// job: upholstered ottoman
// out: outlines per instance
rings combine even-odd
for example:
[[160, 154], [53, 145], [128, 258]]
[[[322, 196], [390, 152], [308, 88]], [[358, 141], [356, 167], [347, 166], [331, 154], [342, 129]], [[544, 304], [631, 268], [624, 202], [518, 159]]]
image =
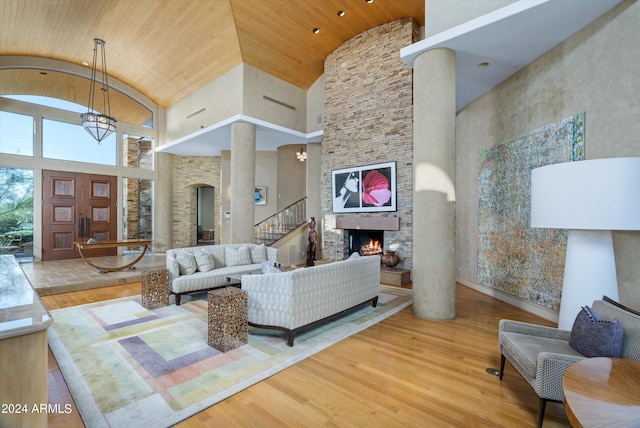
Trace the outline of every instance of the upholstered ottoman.
[[248, 343], [247, 304], [247, 292], [234, 287], [227, 287], [214, 290], [208, 292], [208, 345], [222, 352], [226, 352]]
[[155, 309], [167, 306], [169, 306], [170, 298], [170, 282], [169, 271], [164, 268], [155, 268], [153, 269], [146, 269], [142, 270], [141, 301], [143, 307], [147, 309]]

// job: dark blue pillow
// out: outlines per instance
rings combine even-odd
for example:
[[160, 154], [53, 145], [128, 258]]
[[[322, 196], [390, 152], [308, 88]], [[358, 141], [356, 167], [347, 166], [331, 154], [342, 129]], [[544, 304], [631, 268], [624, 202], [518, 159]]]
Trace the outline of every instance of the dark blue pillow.
[[582, 354], [587, 357], [609, 357], [620, 358], [622, 354], [624, 331], [623, 327], [619, 320], [607, 321], [603, 319], [588, 306], [584, 306], [578, 314], [574, 322], [570, 337], [569, 343], [571, 347]]

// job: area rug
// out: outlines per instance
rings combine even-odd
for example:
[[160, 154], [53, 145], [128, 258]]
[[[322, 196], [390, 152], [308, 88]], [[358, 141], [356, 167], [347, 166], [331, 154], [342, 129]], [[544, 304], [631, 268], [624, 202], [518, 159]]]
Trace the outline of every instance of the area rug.
[[206, 294], [197, 295], [178, 306], [173, 305], [155, 310], [147, 310], [141, 305], [140, 296], [124, 298], [51, 311], [54, 321], [49, 330], [49, 343], [86, 427], [163, 427], [170, 426], [310, 356], [325, 348], [398, 312], [412, 303], [411, 290], [382, 286], [377, 308], [369, 305], [336, 320], [322, 324], [297, 336], [293, 347], [288, 347], [283, 332], [249, 328], [249, 343], [225, 354], [207, 345], [207, 305]]

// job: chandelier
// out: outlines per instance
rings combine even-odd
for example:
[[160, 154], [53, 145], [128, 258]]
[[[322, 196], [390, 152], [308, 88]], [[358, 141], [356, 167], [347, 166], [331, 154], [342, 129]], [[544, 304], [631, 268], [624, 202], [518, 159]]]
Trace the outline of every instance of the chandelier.
[[[116, 119], [111, 117], [109, 93], [106, 65], [105, 42], [99, 39], [94, 39], [94, 50], [88, 106], [88, 112], [81, 114], [82, 122], [83, 127], [98, 141], [98, 144], [116, 130]], [[94, 107], [97, 102], [99, 108], [100, 104], [99, 95], [96, 103], [96, 85], [100, 84], [99, 90], [102, 94], [102, 113], [97, 112]], [[100, 50], [102, 80], [97, 80], [97, 70], [98, 50]]]
[[296, 152], [296, 156], [299, 161], [304, 162], [307, 158], [307, 153], [304, 149], [302, 146], [300, 150]]

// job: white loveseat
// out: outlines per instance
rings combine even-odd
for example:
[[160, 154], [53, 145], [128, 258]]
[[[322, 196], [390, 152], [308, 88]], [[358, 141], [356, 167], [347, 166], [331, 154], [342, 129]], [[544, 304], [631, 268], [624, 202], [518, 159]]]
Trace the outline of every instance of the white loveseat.
[[377, 306], [380, 284], [380, 256], [354, 257], [352, 256], [347, 260], [279, 273], [268, 273], [260, 275], [242, 275], [242, 289], [248, 293], [248, 319], [249, 325], [260, 328], [275, 329], [286, 332], [288, 345], [293, 346], [295, 335], [300, 331], [311, 327], [315, 324], [342, 314], [350, 309], [365, 303], [371, 302], [373, 306]]
[[229, 285], [228, 276], [254, 272], [261, 270], [262, 263], [267, 262], [271, 265], [278, 262], [278, 249], [250, 243], [244, 244], [230, 244], [189, 247], [166, 250], [166, 266], [170, 274], [171, 281], [170, 290], [175, 296], [176, 305], [180, 305], [181, 295], [220, 287]]

